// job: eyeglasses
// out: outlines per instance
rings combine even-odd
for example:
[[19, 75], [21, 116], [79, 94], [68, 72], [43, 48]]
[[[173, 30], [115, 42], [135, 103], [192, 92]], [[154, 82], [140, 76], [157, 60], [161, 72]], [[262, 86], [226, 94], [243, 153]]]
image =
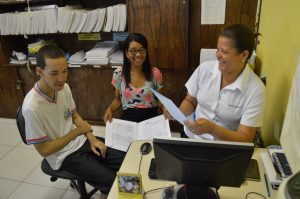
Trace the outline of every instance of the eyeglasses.
[[140, 49], [131, 49], [127, 50], [133, 55], [136, 55], [138, 53], [142, 55], [145, 55], [147, 51], [146, 49], [142, 48]]

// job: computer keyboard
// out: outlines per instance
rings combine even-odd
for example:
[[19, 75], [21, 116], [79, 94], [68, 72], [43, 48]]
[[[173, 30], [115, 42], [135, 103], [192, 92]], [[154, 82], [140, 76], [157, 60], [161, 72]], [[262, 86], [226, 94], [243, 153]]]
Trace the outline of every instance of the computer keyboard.
[[148, 175], [150, 179], [157, 179], [156, 165], [155, 158], [152, 158], [150, 163], [149, 172], [148, 170]]

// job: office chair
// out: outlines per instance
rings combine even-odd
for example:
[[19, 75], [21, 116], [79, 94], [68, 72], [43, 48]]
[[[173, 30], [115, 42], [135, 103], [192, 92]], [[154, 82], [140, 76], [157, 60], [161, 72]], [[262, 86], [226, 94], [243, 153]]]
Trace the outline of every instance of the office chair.
[[[94, 188], [93, 190], [88, 193], [85, 186], [85, 181], [83, 180], [78, 176], [63, 170], [62, 169], [58, 170], [53, 170], [45, 158], [44, 158], [41, 164], [41, 168], [44, 173], [50, 176], [50, 181], [53, 182], [57, 180], [59, 178], [70, 180], [70, 183], [71, 187], [76, 189], [80, 195], [80, 199], [89, 199], [94, 193], [98, 191], [98, 188], [91, 184]], [[17, 116], [16, 120], [18, 129], [22, 139], [23, 143], [27, 145], [26, 139], [25, 120], [22, 113], [22, 105], [18, 108], [17, 112]]]

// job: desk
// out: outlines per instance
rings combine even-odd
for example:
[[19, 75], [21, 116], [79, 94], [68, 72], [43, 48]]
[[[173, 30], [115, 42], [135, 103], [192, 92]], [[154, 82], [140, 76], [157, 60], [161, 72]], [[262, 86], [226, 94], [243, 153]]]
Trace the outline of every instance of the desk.
[[[252, 158], [257, 160], [259, 166], [261, 181], [258, 182], [246, 180], [240, 188], [225, 187], [221, 187], [218, 191], [221, 199], [243, 199], [248, 192], [256, 192], [261, 194], [267, 197], [266, 184], [265, 186], [264, 176], [265, 170], [261, 158], [260, 154], [266, 149], [256, 148], [252, 157]], [[145, 192], [158, 188], [167, 187], [167, 186], [176, 185], [176, 182], [172, 181], [157, 180], [153, 180], [149, 179], [148, 174], [151, 158], [154, 158], [154, 153], [153, 148], [149, 155], [143, 155], [140, 168], [140, 172], [142, 176], [143, 187]], [[120, 169], [120, 172], [129, 173], [138, 173], [140, 160], [141, 156], [139, 151], [141, 145], [146, 141], [134, 141], [130, 146], [123, 163]], [[118, 197], [117, 181], [115, 180], [110, 192], [107, 199], [117, 199]], [[147, 196], [144, 198], [151, 198], [160, 199], [162, 194], [163, 189], [162, 189], [145, 194]], [[271, 196], [270, 198], [276, 198], [276, 191], [271, 188], [270, 183], [269, 185]], [[254, 194], [253, 197], [248, 198], [262, 198]]]

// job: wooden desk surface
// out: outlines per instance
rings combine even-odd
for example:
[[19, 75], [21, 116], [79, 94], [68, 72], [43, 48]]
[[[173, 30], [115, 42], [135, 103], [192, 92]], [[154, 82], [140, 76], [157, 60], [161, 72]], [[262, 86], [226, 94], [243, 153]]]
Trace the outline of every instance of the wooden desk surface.
[[[248, 192], [256, 192], [261, 194], [267, 197], [267, 192], [265, 183], [264, 178], [265, 169], [262, 162], [260, 154], [266, 149], [256, 148], [252, 157], [252, 158], [257, 160], [259, 167], [261, 180], [259, 182], [246, 180], [240, 188], [222, 187], [217, 191], [222, 199], [243, 199]], [[167, 187], [172, 185], [176, 185], [176, 182], [172, 181], [157, 180], [153, 180], [149, 179], [148, 174], [151, 158], [154, 158], [154, 153], [153, 149], [148, 155], [143, 156], [141, 161], [140, 172], [142, 176], [143, 187], [145, 192], [158, 188]], [[120, 172], [133, 173], [138, 173], [140, 160], [141, 156], [139, 151], [141, 144], [146, 141], [134, 141], [130, 146], [123, 163], [120, 169]], [[118, 197], [117, 181], [115, 180], [110, 192], [107, 199], [117, 199]], [[161, 198], [163, 189], [158, 190], [146, 194], [145, 198], [153, 198], [157, 199]], [[276, 198], [277, 191], [272, 189], [269, 183], [271, 198]], [[250, 198], [263, 198], [253, 194], [253, 197], [247, 197]]]

